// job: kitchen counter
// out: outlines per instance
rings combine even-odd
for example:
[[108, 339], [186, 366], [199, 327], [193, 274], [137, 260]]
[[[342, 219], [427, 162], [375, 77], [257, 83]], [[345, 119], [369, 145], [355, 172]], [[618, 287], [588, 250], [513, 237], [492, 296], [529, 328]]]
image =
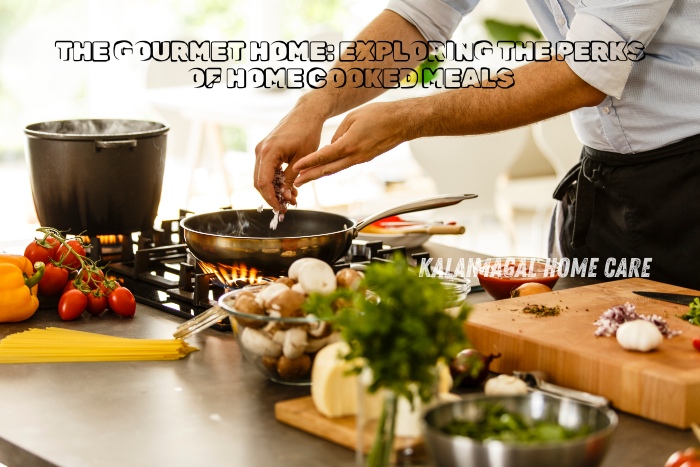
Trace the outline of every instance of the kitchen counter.
[[[309, 387], [291, 387], [270, 382], [243, 360], [232, 334], [208, 330], [187, 341], [201, 349], [182, 360], [165, 362], [125, 362], [0, 365], [0, 462], [10, 466], [186, 466], [206, 465], [267, 466], [354, 466], [354, 452], [276, 422], [273, 415], [274, 402], [308, 395]], [[620, 413], [620, 423], [603, 466], [660, 467], [673, 451], [697, 444], [691, 432], [679, 430]], [[32, 327], [56, 326], [127, 337], [168, 338], [182, 320], [139, 304], [134, 319], [123, 319], [110, 312], [100, 317], [84, 317], [75, 322], [62, 323], [54, 310], [41, 310], [31, 319], [22, 323], [0, 324], [0, 337]], [[470, 257], [468, 252], [428, 243], [425, 247], [434, 257]], [[589, 284], [592, 280], [564, 278], [555, 288], [566, 288]], [[491, 300], [483, 291], [468, 295], [472, 303]]]

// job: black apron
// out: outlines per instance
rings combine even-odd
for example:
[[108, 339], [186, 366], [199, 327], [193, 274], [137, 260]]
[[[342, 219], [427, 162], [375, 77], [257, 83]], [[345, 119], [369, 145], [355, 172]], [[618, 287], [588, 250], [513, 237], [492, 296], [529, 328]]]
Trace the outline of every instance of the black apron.
[[[597, 277], [603, 279], [618, 279], [623, 277], [610, 276], [611, 268], [605, 268], [608, 258], [612, 258], [615, 273], [623, 258], [629, 268], [633, 258], [641, 259], [650, 258], [649, 269], [650, 279], [682, 286], [700, 289], [700, 134], [664, 147], [641, 153], [626, 155], [597, 150], [584, 146], [580, 161], [561, 181], [554, 194], [561, 203], [553, 218], [550, 236], [550, 255], [556, 256], [554, 242], [559, 241], [560, 256], [581, 261], [586, 258], [598, 258]], [[560, 227], [559, 232], [555, 234], [557, 221]]]

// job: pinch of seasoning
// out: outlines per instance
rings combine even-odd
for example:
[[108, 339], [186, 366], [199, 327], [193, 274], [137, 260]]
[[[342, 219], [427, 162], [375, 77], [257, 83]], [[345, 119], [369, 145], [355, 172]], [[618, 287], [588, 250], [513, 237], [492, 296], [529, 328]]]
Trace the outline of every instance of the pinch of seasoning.
[[558, 305], [554, 307], [547, 307], [543, 305], [531, 305], [529, 304], [521, 310], [525, 313], [534, 315], [537, 317], [541, 317], [556, 316], [560, 314], [561, 310]]

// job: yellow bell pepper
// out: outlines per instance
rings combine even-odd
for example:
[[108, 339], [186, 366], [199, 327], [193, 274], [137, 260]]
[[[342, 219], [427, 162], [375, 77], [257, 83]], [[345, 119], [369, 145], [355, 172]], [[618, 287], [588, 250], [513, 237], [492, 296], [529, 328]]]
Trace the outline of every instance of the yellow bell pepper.
[[31, 317], [38, 308], [39, 301], [36, 295], [37, 285], [44, 273], [44, 263], [37, 263], [38, 269], [34, 274], [33, 267], [28, 259], [22, 256], [10, 255], [0, 255], [0, 322], [14, 322], [26, 320]]

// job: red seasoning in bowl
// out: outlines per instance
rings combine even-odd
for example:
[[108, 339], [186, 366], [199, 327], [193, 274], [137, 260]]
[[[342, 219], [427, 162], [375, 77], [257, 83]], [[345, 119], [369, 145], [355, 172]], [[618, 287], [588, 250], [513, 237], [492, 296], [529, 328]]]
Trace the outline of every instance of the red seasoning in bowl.
[[501, 299], [510, 298], [513, 290], [526, 283], [540, 283], [552, 289], [559, 279], [556, 262], [552, 260], [533, 258], [490, 258], [483, 261], [477, 269], [477, 276], [482, 287], [495, 299]]

